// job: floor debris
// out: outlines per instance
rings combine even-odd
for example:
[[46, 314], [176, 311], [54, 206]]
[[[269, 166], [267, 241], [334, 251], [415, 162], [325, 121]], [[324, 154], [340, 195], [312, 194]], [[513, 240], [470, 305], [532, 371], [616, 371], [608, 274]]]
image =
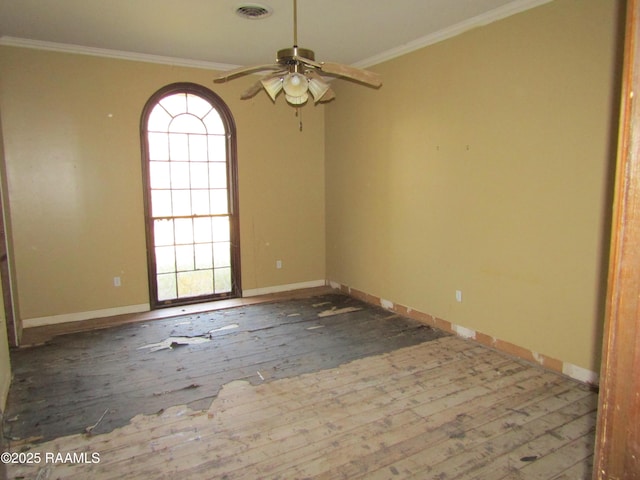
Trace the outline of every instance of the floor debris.
[[190, 390], [200, 388], [201, 385], [195, 383], [184, 387], [172, 390], [169, 390], [161, 392], [154, 392], [153, 395], [156, 396], [161, 396], [169, 394], [186, 390]]
[[210, 334], [239, 328], [239, 325], [234, 323], [235, 324], [232, 324], [217, 328], [209, 331], [208, 333]]
[[346, 307], [338, 309], [334, 307], [331, 309], [320, 312], [317, 316], [322, 318], [337, 315], [354, 312], [361, 310], [363, 309], [359, 307]]
[[85, 428], [85, 432], [86, 434], [91, 435], [93, 431], [100, 423], [104, 418], [109, 411], [109, 409], [106, 409], [96, 423], [92, 425]]
[[171, 350], [175, 347], [179, 346], [194, 345], [205, 343], [210, 341], [210, 338], [202, 336], [196, 336], [194, 337], [170, 337], [163, 341], [162, 342], [145, 345], [138, 348], [138, 350], [147, 349], [152, 353], [158, 351], [167, 349]]
[[526, 456], [521, 458], [520, 460], [523, 462], [530, 462], [534, 461], [538, 459], [538, 456], [536, 455], [532, 455], [534, 456]]
[[312, 304], [312, 307], [316, 308], [322, 306], [326, 305], [330, 305], [332, 303], [328, 301], [326, 301], [324, 302], [316, 303]]

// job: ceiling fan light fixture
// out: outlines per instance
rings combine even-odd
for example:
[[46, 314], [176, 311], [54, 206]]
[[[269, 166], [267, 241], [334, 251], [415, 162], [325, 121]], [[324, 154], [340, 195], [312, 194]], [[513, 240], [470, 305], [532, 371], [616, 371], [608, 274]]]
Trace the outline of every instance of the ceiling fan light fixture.
[[[252, 98], [263, 88], [275, 103], [277, 96], [284, 90], [287, 103], [295, 107], [300, 107], [308, 101], [309, 95], [313, 95], [314, 103], [332, 101], [336, 95], [325, 79], [326, 76], [342, 78], [375, 88], [379, 88], [382, 84], [380, 74], [342, 64], [330, 62], [317, 62], [313, 50], [298, 47], [297, 23], [297, 0], [293, 0], [293, 48], [278, 49], [275, 64], [245, 66], [233, 69], [215, 78], [213, 82], [222, 83], [237, 77], [257, 72], [270, 72], [266, 77], [256, 82], [240, 96], [241, 100]], [[258, 19], [271, 15], [272, 9], [263, 5], [251, 3], [238, 5], [235, 11], [238, 15], [248, 19]]]
[[304, 95], [308, 90], [308, 79], [302, 74], [297, 72], [293, 72], [288, 74], [283, 81], [283, 87], [286, 94], [293, 97], [298, 97]]
[[308, 93], [304, 93], [300, 96], [292, 96], [285, 93], [285, 97], [287, 102], [292, 105], [296, 105], [296, 106], [304, 104], [308, 99]]
[[282, 77], [272, 77], [261, 80], [261, 84], [270, 97], [275, 102], [277, 96], [283, 88], [283, 81]]
[[323, 97], [330, 88], [329, 84], [320, 78], [315, 77], [308, 80], [308, 88], [313, 96], [316, 103]]

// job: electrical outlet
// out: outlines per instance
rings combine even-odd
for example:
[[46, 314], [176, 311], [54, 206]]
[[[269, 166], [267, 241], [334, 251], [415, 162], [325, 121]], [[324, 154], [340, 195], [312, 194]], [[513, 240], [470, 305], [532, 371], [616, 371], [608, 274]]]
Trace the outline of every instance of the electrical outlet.
[[458, 302], [462, 302], [462, 291], [460, 290], [456, 290], [455, 295], [457, 303]]
[[113, 277], [113, 283], [114, 287], [120, 287], [121, 285], [121, 277], [117, 276]]
[[281, 260], [277, 260], [276, 263], [276, 267], [277, 269], [281, 269], [282, 267], [282, 262]]

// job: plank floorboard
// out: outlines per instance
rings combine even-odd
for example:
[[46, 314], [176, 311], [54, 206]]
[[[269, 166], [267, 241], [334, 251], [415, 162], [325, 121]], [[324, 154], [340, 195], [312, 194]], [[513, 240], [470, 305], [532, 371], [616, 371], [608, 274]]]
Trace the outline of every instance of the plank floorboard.
[[[430, 410], [430, 415], [423, 420], [424, 431], [417, 437], [406, 436], [396, 444], [384, 443], [385, 455], [379, 455], [379, 451], [372, 451], [366, 458], [360, 458], [358, 463], [350, 468], [344, 465], [325, 478], [341, 473], [345, 475], [339, 478], [360, 478], [364, 469], [366, 474], [361, 478], [387, 478], [389, 469], [409, 475], [413, 472], [421, 470], [425, 464], [429, 465], [447, 457], [455, 450], [450, 450], [451, 443], [457, 445], [467, 434], [466, 432], [483, 425], [497, 418], [507, 415], [517, 416], [512, 407], [526, 405], [535, 393], [542, 394], [553, 390], [554, 386], [549, 384], [548, 379], [534, 377], [489, 395], [466, 398], [466, 402], [458, 402], [456, 407], [448, 406], [442, 401], [439, 406]], [[473, 411], [468, 408], [470, 404], [474, 405]], [[429, 451], [429, 455], [425, 455], [425, 451]]]
[[[561, 422], [566, 418], [564, 412], [556, 411], [521, 425], [511, 425], [505, 430], [504, 421], [511, 423], [508, 419], [500, 419], [482, 428], [465, 432], [464, 437], [456, 440], [450, 439], [440, 445], [438, 449], [445, 449], [443, 461], [435, 464], [431, 463], [422, 470], [416, 471], [412, 478], [422, 478], [433, 470], [446, 471], [448, 479], [476, 479], [491, 480], [501, 478], [508, 474], [518, 465], [524, 463], [519, 459], [531, 456], [542, 456], [550, 449], [564, 444], [547, 432], [550, 423]], [[570, 406], [572, 410], [582, 405], [579, 400]], [[586, 407], [590, 412], [592, 408], [591, 399], [587, 399]], [[541, 439], [545, 444], [545, 448], [535, 448]]]
[[595, 440], [592, 441], [588, 440], [584, 442], [584, 446], [591, 451], [591, 454], [580, 460], [572, 466], [563, 472], [553, 476], [551, 480], [561, 480], [584, 479], [590, 478], [593, 467], [593, 448], [592, 446]]
[[[299, 305], [278, 306], [277, 315], [284, 323], [280, 327], [269, 318], [267, 330], [257, 328], [256, 317], [241, 326], [252, 331], [226, 333], [210, 356], [221, 352], [215, 371], [193, 371], [190, 377], [171, 374], [171, 381], [154, 383], [145, 364], [140, 379], [144, 391], [156, 389], [160, 398], [178, 402], [146, 414], [140, 410], [123, 424], [92, 435], [77, 433], [35, 442], [14, 442], [14, 451], [45, 452], [98, 452], [100, 463], [9, 465], [9, 479], [55, 478], [59, 480], [85, 478], [104, 480], [181, 478], [185, 480], [294, 479], [420, 479], [475, 480], [588, 479], [591, 475], [597, 395], [583, 384], [466, 340], [447, 335], [423, 337], [421, 329], [383, 310], [375, 310], [367, 320], [363, 311], [350, 313], [352, 324], [344, 316], [318, 317], [317, 312], [345, 307], [342, 298], [326, 305], [323, 298], [306, 321]], [[334, 327], [336, 344], [326, 350], [281, 353], [295, 365], [285, 376], [273, 371], [278, 350], [265, 345], [297, 344], [329, 336]], [[207, 351], [198, 345], [144, 354], [150, 363], [180, 359], [173, 366], [205, 361]], [[174, 333], [175, 320], [151, 335], [135, 336], [135, 346], [160, 341]], [[194, 382], [201, 386], [173, 395], [159, 390]], [[247, 364], [231, 366], [222, 359], [232, 358], [232, 343]], [[360, 338], [365, 344], [354, 359], [342, 355]], [[136, 390], [129, 385], [113, 391], [133, 402]], [[202, 410], [187, 407], [203, 395], [211, 401]], [[228, 325], [232, 318], [227, 311], [223, 320], [216, 318], [216, 328]], [[113, 367], [118, 362], [103, 351], [99, 357]], [[95, 397], [87, 399], [94, 411], [103, 405]], [[375, 338], [383, 338], [386, 349], [373, 346]], [[64, 377], [67, 389], [75, 383], [72, 377]], [[71, 354], [82, 357], [82, 346]], [[186, 358], [174, 355], [181, 352], [190, 353]], [[93, 372], [93, 377], [102, 379], [101, 372]], [[258, 341], [247, 340], [253, 335], [260, 336]], [[141, 394], [137, 402], [149, 399]], [[234, 376], [224, 376], [223, 368]]]
[[[152, 414], [174, 405], [184, 404], [206, 409], [224, 384], [237, 380], [246, 380], [254, 384], [334, 367], [355, 359], [378, 354], [441, 337], [443, 333], [380, 308], [340, 294], [327, 294], [319, 296], [238, 308], [60, 336], [42, 346], [11, 352], [15, 379], [8, 398], [7, 417], [19, 419], [8, 425], [7, 438], [40, 438], [44, 440], [83, 431], [108, 411], [94, 432], [103, 433], [126, 424], [136, 413]], [[196, 338], [205, 342], [153, 351], [146, 347], [177, 337]]]

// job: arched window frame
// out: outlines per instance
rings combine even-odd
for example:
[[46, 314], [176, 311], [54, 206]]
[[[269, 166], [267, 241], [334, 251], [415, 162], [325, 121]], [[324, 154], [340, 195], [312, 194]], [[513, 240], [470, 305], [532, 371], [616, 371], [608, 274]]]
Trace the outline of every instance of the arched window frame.
[[[237, 153], [236, 129], [235, 122], [230, 110], [226, 104], [217, 94], [205, 87], [194, 83], [181, 82], [168, 85], [160, 89], [151, 96], [143, 108], [140, 125], [144, 198], [145, 221], [150, 304], [152, 309], [220, 299], [238, 297], [242, 297], [240, 255], [240, 231], [239, 227]], [[167, 301], [159, 300], [156, 279], [156, 269], [154, 235], [152, 209], [149, 165], [150, 157], [147, 129], [149, 118], [154, 108], [166, 97], [179, 93], [192, 94], [205, 99], [216, 109], [224, 126], [226, 145], [227, 178], [228, 198], [228, 212], [230, 224], [231, 250], [232, 287], [230, 292], [219, 294]]]

